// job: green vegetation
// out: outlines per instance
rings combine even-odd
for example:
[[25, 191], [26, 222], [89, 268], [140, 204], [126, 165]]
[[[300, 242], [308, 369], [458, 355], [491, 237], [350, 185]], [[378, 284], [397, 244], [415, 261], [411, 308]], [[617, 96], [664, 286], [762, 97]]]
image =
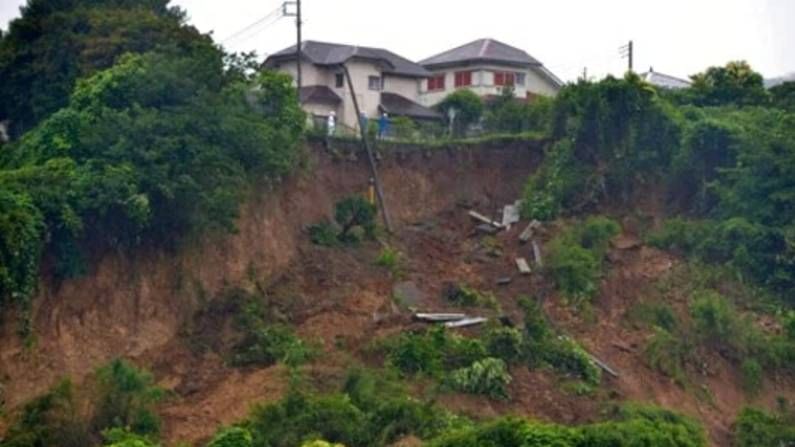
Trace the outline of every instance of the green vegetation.
[[543, 131], [549, 129], [553, 101], [548, 97], [538, 96], [528, 100], [516, 98], [513, 87], [507, 86], [502, 88], [501, 95], [485, 104], [485, 128], [492, 133], [510, 133], [514, 134], [526, 132]]
[[239, 427], [231, 427], [222, 430], [217, 433], [206, 447], [253, 447], [253, 438], [251, 434], [247, 429]]
[[795, 415], [783, 410], [778, 414], [772, 414], [756, 408], [746, 407], [739, 414], [734, 426], [735, 439], [733, 445], [737, 447], [776, 447], [790, 445], [795, 443]]
[[567, 447], [636, 446], [699, 447], [707, 445], [703, 429], [690, 419], [666, 410], [651, 407], [627, 406], [616, 411], [613, 418], [609, 421], [576, 427], [569, 427], [528, 421], [512, 418], [505, 418], [477, 426], [469, 427], [443, 435], [428, 444], [434, 447], [484, 447], [522, 447], [545, 446]]
[[483, 394], [495, 399], [504, 399], [508, 398], [507, 386], [512, 379], [503, 360], [489, 357], [482, 360], [473, 362], [471, 366], [452, 371], [449, 377], [449, 383], [452, 388], [458, 391], [474, 394]]
[[390, 246], [385, 246], [380, 252], [375, 262], [379, 266], [388, 269], [392, 275], [397, 277], [402, 276], [405, 262], [404, 255], [397, 249]]
[[456, 305], [466, 307], [481, 307], [493, 309], [497, 309], [499, 305], [496, 298], [493, 293], [480, 291], [464, 284], [449, 283], [444, 286], [443, 295], [447, 300]]
[[590, 217], [584, 223], [568, 229], [551, 241], [548, 248], [549, 254], [547, 264], [547, 269], [551, 274], [558, 288], [569, 298], [576, 299], [590, 298], [598, 291], [598, 281], [602, 274], [602, 265], [610, 240], [619, 233], [620, 227], [616, 222], [604, 217]]
[[334, 218], [336, 225], [326, 221], [311, 225], [308, 229], [311, 241], [317, 245], [332, 247], [341, 244], [356, 244], [365, 238], [374, 238], [376, 227], [375, 219], [377, 211], [376, 207], [361, 196], [351, 196], [335, 203]]
[[46, 393], [25, 404], [21, 414], [17, 417], [0, 443], [1, 447], [32, 447], [56, 445], [66, 447], [84, 447], [90, 445], [97, 445], [103, 436], [107, 445], [130, 447], [149, 447], [158, 436], [160, 421], [155, 411], [155, 405], [161, 398], [164, 392], [155, 386], [151, 374], [123, 360], [117, 359], [97, 370], [95, 379], [78, 390], [69, 380], [64, 379]]
[[295, 335], [292, 329], [285, 324], [269, 322], [261, 300], [255, 295], [250, 295], [238, 290], [231, 292], [238, 297], [237, 310], [235, 317], [235, 326], [241, 335], [239, 339], [232, 348], [231, 364], [235, 366], [270, 366], [280, 361], [291, 367], [299, 366], [312, 358], [315, 354], [315, 349]]
[[445, 120], [449, 120], [449, 112], [452, 108], [456, 113], [453, 124], [453, 135], [457, 137], [461, 137], [465, 135], [469, 127], [479, 121], [484, 111], [484, 106], [480, 97], [473, 92], [467, 89], [459, 89], [449, 95], [435, 107], [444, 115]]

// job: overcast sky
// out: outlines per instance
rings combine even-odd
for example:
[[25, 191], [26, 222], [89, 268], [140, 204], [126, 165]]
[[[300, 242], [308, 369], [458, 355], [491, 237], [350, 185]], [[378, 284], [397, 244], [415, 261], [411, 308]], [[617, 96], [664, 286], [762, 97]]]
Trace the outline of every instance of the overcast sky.
[[[590, 75], [622, 74], [627, 63], [618, 56], [618, 47], [633, 39], [635, 47], [635, 70], [644, 71], [653, 66], [655, 70], [682, 77], [731, 60], [745, 59], [768, 78], [795, 71], [795, 0], [557, 0], [553, 1], [525, 0], [477, 1], [443, 0], [303, 0], [304, 38], [387, 48], [408, 58], [418, 60], [482, 37], [491, 37], [524, 49], [564, 80], [574, 80], [586, 66]], [[262, 56], [292, 44], [295, 40], [294, 19], [286, 18], [266, 22], [230, 40], [226, 39], [279, 7], [281, 0], [171, 0], [188, 11], [191, 23], [204, 32], [211, 32], [230, 51], [256, 50]], [[8, 21], [19, 14], [18, 7], [26, 0], [0, 0], [0, 26], [6, 29]]]

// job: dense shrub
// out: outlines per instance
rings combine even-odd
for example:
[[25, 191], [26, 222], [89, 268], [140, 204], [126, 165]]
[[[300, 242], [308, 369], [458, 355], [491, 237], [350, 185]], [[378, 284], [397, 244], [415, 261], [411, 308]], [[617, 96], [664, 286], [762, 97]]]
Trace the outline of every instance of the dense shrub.
[[136, 434], [145, 435], [156, 435], [160, 429], [160, 420], [154, 409], [155, 404], [163, 397], [163, 391], [155, 385], [153, 378], [147, 371], [138, 368], [124, 360], [116, 359], [108, 365], [97, 370], [98, 390], [98, 399], [93, 424], [96, 429], [117, 428], [125, 428]]
[[334, 216], [335, 224], [325, 221], [310, 226], [308, 230], [311, 241], [316, 245], [335, 246], [340, 243], [349, 244], [355, 244], [361, 241], [364, 237], [373, 238], [375, 234], [376, 223], [375, 218], [377, 210], [375, 206], [362, 197], [358, 196], [351, 196], [343, 199], [335, 204]]
[[776, 447], [795, 444], [795, 419], [790, 415], [783, 414], [779, 415], [771, 414], [761, 409], [746, 407], [740, 413], [734, 425], [734, 430], [735, 439], [733, 445], [737, 447]]
[[438, 327], [422, 333], [404, 333], [393, 339], [386, 341], [387, 363], [407, 375], [422, 374], [434, 377], [440, 378], [443, 372], [469, 366], [474, 362], [487, 357], [486, 349], [480, 340], [448, 333], [443, 327]]
[[529, 99], [515, 97], [515, 91], [510, 85], [502, 88], [501, 95], [486, 103], [485, 114], [485, 127], [487, 131], [498, 133], [512, 133], [516, 134], [530, 131], [543, 132], [548, 131], [551, 122], [552, 100], [543, 96], [539, 96]]
[[454, 136], [464, 136], [469, 128], [471, 126], [479, 121], [484, 111], [484, 106], [480, 97], [469, 89], [460, 89], [450, 94], [439, 103], [436, 107], [444, 116], [446, 120], [449, 120], [449, 111], [452, 109], [456, 111], [454, 122], [452, 127]]
[[56, 445], [66, 447], [83, 447], [91, 444], [92, 438], [89, 428], [85, 422], [85, 415], [80, 413], [76, 399], [73, 386], [69, 380], [63, 380], [46, 393], [25, 404], [19, 417], [15, 423], [9, 427], [0, 444], [4, 447], [32, 447]]
[[475, 394], [483, 394], [495, 399], [504, 399], [508, 397], [507, 385], [509, 385], [512, 379], [503, 360], [489, 357], [482, 360], [473, 362], [471, 366], [452, 371], [449, 377], [448, 381], [451, 387], [458, 391]]
[[239, 427], [231, 427], [223, 430], [216, 434], [207, 446], [208, 447], [252, 447], [253, 438], [251, 434], [247, 429]]
[[670, 377], [679, 385], [685, 385], [686, 381], [686, 365], [692, 360], [694, 347], [687, 334], [668, 330], [661, 327], [656, 327], [653, 334], [646, 345], [644, 353], [650, 365], [657, 370]]
[[493, 293], [481, 291], [464, 284], [449, 283], [445, 285], [443, 294], [447, 300], [456, 305], [467, 307], [471, 306], [493, 308], [497, 308], [498, 304], [496, 298]]
[[241, 336], [232, 349], [231, 363], [236, 366], [269, 366], [281, 361], [289, 366], [298, 366], [309, 360], [314, 354], [313, 348], [296, 336], [291, 328], [285, 324], [268, 322], [262, 305], [257, 296], [251, 296], [241, 293], [242, 302], [234, 303], [238, 306], [235, 325]]
[[501, 359], [507, 363], [519, 363], [524, 361], [525, 351], [525, 341], [523, 338], [523, 333], [518, 329], [511, 327], [493, 327], [484, 335], [484, 342], [489, 355], [493, 357]]
[[548, 248], [549, 254], [546, 268], [551, 274], [558, 288], [567, 296], [576, 299], [589, 297], [596, 293], [598, 286], [598, 281], [602, 273], [602, 263], [610, 240], [621, 230], [617, 223], [605, 217], [590, 217], [584, 223], [568, 229], [551, 241]]

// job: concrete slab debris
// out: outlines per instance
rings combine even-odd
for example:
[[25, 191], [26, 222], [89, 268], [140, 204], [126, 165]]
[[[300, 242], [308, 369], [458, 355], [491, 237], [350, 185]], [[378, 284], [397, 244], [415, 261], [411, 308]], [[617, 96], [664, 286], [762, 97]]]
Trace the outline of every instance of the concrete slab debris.
[[542, 268], [543, 264], [540, 247], [539, 246], [534, 239], [532, 242], [532, 246], [535, 263], [537, 267]]
[[470, 318], [466, 318], [456, 321], [452, 321], [444, 323], [444, 326], [448, 328], [452, 328], [465, 327], [475, 325], [482, 324], [488, 321], [488, 319], [484, 317], [474, 317]]
[[510, 226], [520, 221], [520, 209], [518, 204], [510, 204], [504, 206], [503, 210], [502, 219], [502, 226], [509, 230]]
[[613, 377], [619, 377], [619, 374], [606, 364], [591, 354], [589, 352], [588, 355], [593, 363]]
[[522, 232], [519, 237], [520, 242], [525, 243], [531, 240], [536, 230], [540, 229], [542, 223], [537, 220], [532, 220]]
[[526, 275], [531, 274], [531, 270], [525, 258], [518, 258], [517, 257], [516, 262], [517, 267], [521, 274]]

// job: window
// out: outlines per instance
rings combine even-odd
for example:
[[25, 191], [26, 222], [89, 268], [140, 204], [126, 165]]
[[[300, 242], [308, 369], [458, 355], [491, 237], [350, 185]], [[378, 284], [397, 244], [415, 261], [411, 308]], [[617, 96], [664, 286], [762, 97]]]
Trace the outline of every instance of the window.
[[383, 87], [383, 81], [381, 77], [377, 76], [369, 76], [368, 81], [368, 86], [370, 90], [380, 91]]
[[343, 88], [344, 86], [344, 74], [342, 73], [339, 73], [335, 74], [335, 87], [338, 88]]
[[455, 87], [460, 87], [472, 85], [472, 71], [461, 71], [455, 73]]
[[500, 86], [511, 85], [515, 85], [515, 74], [511, 72], [494, 72], [494, 85]]
[[516, 85], [524, 86], [526, 81], [526, 74], [524, 73], [516, 73], [515, 81]]
[[445, 89], [445, 73], [440, 75], [436, 75], [428, 79], [428, 91], [443, 90]]

